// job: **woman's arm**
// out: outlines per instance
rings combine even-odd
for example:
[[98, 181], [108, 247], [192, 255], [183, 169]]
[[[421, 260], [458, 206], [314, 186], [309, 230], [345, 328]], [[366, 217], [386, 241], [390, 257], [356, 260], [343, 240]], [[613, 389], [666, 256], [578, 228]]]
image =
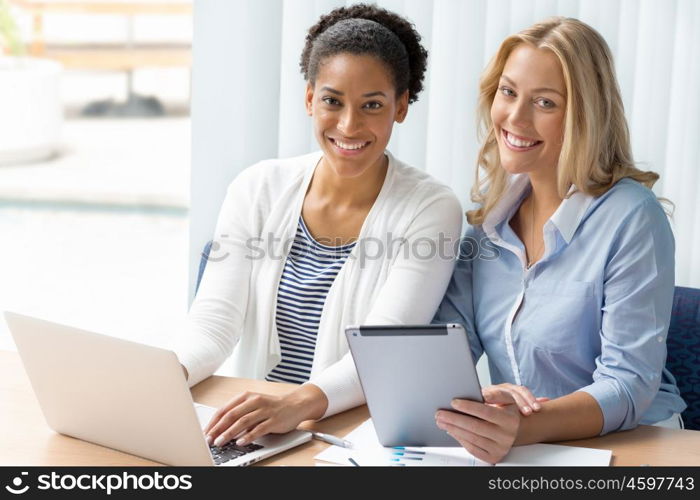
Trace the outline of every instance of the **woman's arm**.
[[461, 240], [456, 264], [446, 292], [432, 321], [436, 324], [448, 324], [457, 323], [462, 325], [467, 333], [470, 348], [474, 363], [478, 362], [483, 353], [483, 347], [479, 338], [476, 334], [474, 322], [472, 275], [474, 259], [478, 258], [480, 253], [480, 245], [479, 236], [474, 227], [470, 225]]
[[602, 429], [603, 421], [602, 413], [595, 399], [583, 392], [576, 392], [555, 400], [542, 402], [540, 411], [527, 416], [523, 416], [511, 399], [509, 393], [502, 393], [500, 397], [489, 398], [485, 393], [485, 404], [467, 400], [454, 400], [452, 404], [455, 411], [440, 410], [436, 414], [436, 424], [457, 440], [466, 450], [479, 459], [489, 463], [497, 463], [505, 457], [513, 446], [542, 442], [584, 438], [598, 435]]
[[251, 208], [255, 206], [250, 186], [253, 170], [249, 169], [240, 174], [229, 186], [217, 220], [214, 242], [217, 246], [212, 248], [196, 297], [190, 309], [185, 327], [176, 340], [174, 350], [187, 374], [188, 385], [192, 386], [211, 375], [231, 353], [242, 331], [247, 304], [251, 268], [250, 245], [252, 217]]
[[436, 416], [438, 423], [455, 436], [464, 447], [483, 460], [495, 463], [503, 458], [512, 445], [592, 437], [615, 430], [626, 429], [636, 426], [658, 391], [666, 354], [665, 343], [672, 303], [674, 271], [673, 259], [674, 249], [673, 238], [665, 215], [656, 200], [649, 198], [633, 210], [620, 225], [606, 263], [601, 328], [601, 353], [597, 358], [591, 384], [565, 396], [543, 403], [539, 412], [525, 418], [520, 417], [511, 405], [495, 407], [463, 400], [454, 403], [455, 412], [440, 411]]
[[518, 445], [585, 438], [599, 435], [603, 427], [603, 414], [596, 400], [585, 392], [578, 391], [571, 394], [543, 403], [540, 411], [525, 418], [521, 419], [521, 425], [514, 444]]
[[[443, 295], [453, 269], [454, 259], [461, 228], [462, 213], [460, 204], [452, 193], [446, 191], [442, 196], [435, 196], [418, 213], [406, 234], [404, 245], [414, 245], [412, 251], [406, 252], [401, 248], [366, 320], [367, 324], [418, 324], [430, 321]], [[351, 355], [347, 354], [309, 382], [280, 397], [254, 393], [244, 393], [236, 396], [217, 412], [205, 430], [210, 442], [221, 444], [235, 438], [240, 446], [270, 432], [286, 432], [294, 429], [304, 420], [317, 420], [364, 403], [364, 397]], [[429, 254], [431, 242], [442, 242], [443, 249]]]
[[602, 433], [633, 428], [637, 425], [658, 393], [666, 357], [666, 341], [670, 320], [674, 289], [674, 244], [672, 232], [666, 216], [657, 200], [651, 196], [636, 207], [620, 224], [606, 264], [600, 337], [602, 350], [597, 358], [592, 383], [580, 390], [589, 394], [598, 402], [604, 417]]

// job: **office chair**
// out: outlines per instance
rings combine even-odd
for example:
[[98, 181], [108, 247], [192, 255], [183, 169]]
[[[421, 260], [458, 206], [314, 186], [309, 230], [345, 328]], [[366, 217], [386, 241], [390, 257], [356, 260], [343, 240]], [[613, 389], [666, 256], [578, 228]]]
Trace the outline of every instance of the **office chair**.
[[195, 295], [196, 295], [209, 257], [213, 241], [208, 241], [205, 245], [203, 250], [201, 254], [201, 257], [199, 265], [198, 273], [195, 290]]
[[688, 406], [682, 415], [686, 429], [700, 430], [700, 289], [676, 287], [674, 295], [672, 313], [667, 340], [667, 356], [666, 367], [674, 375], [681, 394]]

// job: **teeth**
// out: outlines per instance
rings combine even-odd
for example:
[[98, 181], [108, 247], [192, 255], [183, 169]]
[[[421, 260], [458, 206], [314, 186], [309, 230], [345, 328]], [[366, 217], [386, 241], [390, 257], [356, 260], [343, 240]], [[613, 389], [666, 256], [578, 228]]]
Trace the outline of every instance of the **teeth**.
[[519, 147], [530, 147], [536, 144], [539, 141], [524, 141], [517, 138], [508, 132], [506, 132], [506, 138], [509, 143], [514, 146]]
[[343, 149], [350, 150], [357, 150], [362, 148], [366, 146], [367, 143], [360, 143], [354, 144], [344, 143], [340, 141], [336, 140], [334, 140], [335, 144], [339, 147]]

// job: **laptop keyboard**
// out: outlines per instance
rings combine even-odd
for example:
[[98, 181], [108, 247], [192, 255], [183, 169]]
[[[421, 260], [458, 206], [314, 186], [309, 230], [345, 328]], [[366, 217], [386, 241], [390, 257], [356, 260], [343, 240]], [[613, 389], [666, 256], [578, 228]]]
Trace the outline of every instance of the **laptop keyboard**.
[[264, 446], [253, 443], [243, 446], [237, 446], [234, 441], [230, 441], [222, 447], [210, 446], [210, 451], [212, 455], [215, 465], [219, 465], [249, 453], [263, 448]]

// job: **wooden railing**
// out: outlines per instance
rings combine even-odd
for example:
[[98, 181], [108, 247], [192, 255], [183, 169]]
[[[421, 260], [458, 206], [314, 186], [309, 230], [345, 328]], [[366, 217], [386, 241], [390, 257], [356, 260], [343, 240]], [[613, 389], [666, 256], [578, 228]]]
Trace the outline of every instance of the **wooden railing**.
[[98, 15], [115, 15], [126, 16], [132, 22], [134, 17], [142, 15], [169, 15], [192, 16], [192, 4], [181, 2], [137, 2], [67, 1], [47, 2], [24, 0], [9, 0], [18, 8], [31, 13], [33, 20], [32, 38], [27, 46], [30, 55], [57, 60], [67, 68], [105, 70], [129, 71], [141, 67], [191, 66], [191, 46], [187, 43], [146, 43], [126, 40], [122, 43], [77, 43], [63, 44], [47, 43], [44, 38], [44, 27], [45, 17], [52, 13], [64, 13]]

